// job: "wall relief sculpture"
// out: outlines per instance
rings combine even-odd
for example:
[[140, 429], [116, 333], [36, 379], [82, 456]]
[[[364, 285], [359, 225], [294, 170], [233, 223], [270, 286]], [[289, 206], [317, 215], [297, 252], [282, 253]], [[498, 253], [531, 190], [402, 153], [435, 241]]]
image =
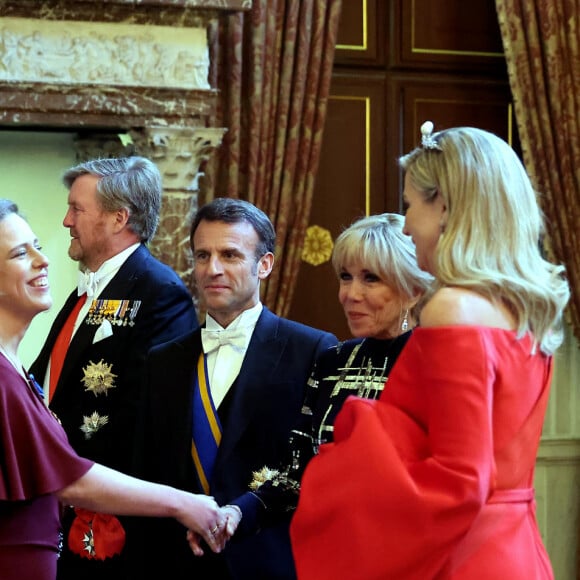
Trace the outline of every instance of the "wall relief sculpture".
[[5, 81], [162, 87], [173, 87], [195, 89], [209, 89], [208, 77], [209, 59], [205, 28], [178, 28], [163, 26], [148, 26], [128, 24], [111, 24], [88, 22], [58, 22], [17, 18], [2, 18], [0, 22], [0, 80]]

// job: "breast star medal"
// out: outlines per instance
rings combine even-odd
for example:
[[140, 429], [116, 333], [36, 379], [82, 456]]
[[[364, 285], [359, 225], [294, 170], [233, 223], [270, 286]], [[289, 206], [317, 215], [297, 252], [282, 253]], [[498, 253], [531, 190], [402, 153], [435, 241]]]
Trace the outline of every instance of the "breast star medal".
[[103, 394], [107, 395], [108, 389], [116, 387], [113, 380], [118, 376], [111, 372], [112, 364], [107, 364], [101, 359], [98, 363], [90, 362], [83, 370], [84, 376], [82, 380], [86, 391], [90, 391], [96, 396]]
[[104, 415], [104, 416], [99, 415], [97, 412], [93, 412], [91, 416], [83, 416], [83, 423], [80, 428], [84, 433], [85, 439], [91, 439], [94, 434], [102, 427], [108, 423], [108, 416]]
[[90, 528], [83, 538], [83, 543], [84, 549], [90, 557], [95, 557], [94, 541], [93, 532]]

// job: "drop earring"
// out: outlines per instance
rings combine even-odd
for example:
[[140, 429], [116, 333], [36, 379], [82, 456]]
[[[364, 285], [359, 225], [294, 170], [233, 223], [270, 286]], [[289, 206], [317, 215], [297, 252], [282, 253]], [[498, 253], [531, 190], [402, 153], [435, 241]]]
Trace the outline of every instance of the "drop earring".
[[401, 324], [401, 330], [402, 332], [406, 332], [408, 329], [409, 328], [408, 317], [409, 310], [407, 308]]

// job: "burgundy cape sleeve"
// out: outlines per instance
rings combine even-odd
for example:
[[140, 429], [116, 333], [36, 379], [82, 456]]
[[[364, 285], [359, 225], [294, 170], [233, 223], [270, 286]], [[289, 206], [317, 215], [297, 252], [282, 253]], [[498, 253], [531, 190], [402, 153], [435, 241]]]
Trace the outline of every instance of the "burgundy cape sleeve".
[[69, 444], [64, 430], [46, 407], [44, 403], [4, 357], [0, 357], [0, 443], [1, 447], [0, 482], [0, 500], [25, 500], [60, 490], [81, 477], [89, 470], [94, 462], [79, 457]]

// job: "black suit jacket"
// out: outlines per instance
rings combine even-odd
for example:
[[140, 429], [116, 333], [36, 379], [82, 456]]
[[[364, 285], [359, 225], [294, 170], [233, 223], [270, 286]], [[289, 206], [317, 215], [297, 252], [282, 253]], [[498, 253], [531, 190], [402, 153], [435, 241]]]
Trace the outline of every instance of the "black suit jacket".
[[[277, 316], [264, 308], [259, 318], [238, 376], [218, 410], [222, 425], [222, 438], [210, 485], [210, 492], [221, 506], [247, 490], [253, 473], [266, 465], [278, 465], [290, 431], [300, 411], [305, 385], [313, 363], [318, 354], [338, 341], [333, 335]], [[197, 361], [201, 351], [201, 330], [151, 350], [147, 365], [148, 387], [146, 404], [142, 419], [143, 438], [137, 460], [141, 475], [153, 480], [198, 493], [203, 493], [198, 484], [191, 457], [192, 415], [192, 390], [195, 379]], [[149, 521], [144, 544], [147, 548], [143, 557], [148, 570], [158, 566], [164, 569], [168, 578], [194, 578], [287, 579], [295, 577], [288, 533], [289, 519], [277, 526], [240, 541], [232, 540], [222, 554], [195, 558], [185, 541], [185, 530], [176, 522], [167, 520]]]
[[[124, 263], [114, 277], [101, 293], [98, 299], [129, 300], [130, 307], [142, 301], [132, 324], [126, 315], [127, 325], [112, 324], [112, 335], [96, 342], [95, 337], [99, 324], [89, 324], [89, 316], [84, 319], [71, 341], [50, 407], [58, 415], [72, 445], [79, 454], [119, 470], [128, 472], [132, 466], [133, 438], [137, 410], [142, 391], [144, 364], [147, 353], [151, 346], [168, 340], [198, 327], [198, 322], [190, 293], [174, 271], [154, 258], [145, 245], [141, 245]], [[58, 334], [77, 300], [76, 289], [71, 294], [56, 318], [43, 347], [31, 370], [39, 382], [43, 382], [52, 349]], [[82, 379], [101, 361], [113, 375], [114, 387], [99, 395], [86, 390]], [[87, 438], [81, 428], [84, 419], [96, 412], [108, 422]]]

